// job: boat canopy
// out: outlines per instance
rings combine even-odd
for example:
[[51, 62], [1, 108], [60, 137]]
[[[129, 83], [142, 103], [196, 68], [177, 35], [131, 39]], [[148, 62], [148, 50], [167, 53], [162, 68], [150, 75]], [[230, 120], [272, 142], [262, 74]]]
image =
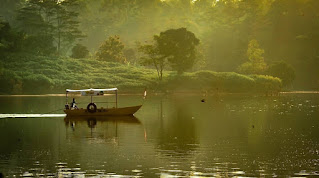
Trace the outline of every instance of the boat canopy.
[[73, 93], [80, 92], [82, 96], [99, 96], [104, 95], [104, 92], [111, 91], [116, 91], [116, 93], [118, 89], [117, 88], [101, 89], [94, 89], [90, 88], [92, 89], [86, 89], [76, 90], [66, 89], [66, 93], [70, 93], [69, 92]]
[[101, 92], [108, 91], [115, 91], [119, 90], [116, 88], [102, 89], [94, 89], [90, 88], [92, 89], [82, 89], [78, 90], [66, 89], [66, 92], [100, 92], [103, 91]]

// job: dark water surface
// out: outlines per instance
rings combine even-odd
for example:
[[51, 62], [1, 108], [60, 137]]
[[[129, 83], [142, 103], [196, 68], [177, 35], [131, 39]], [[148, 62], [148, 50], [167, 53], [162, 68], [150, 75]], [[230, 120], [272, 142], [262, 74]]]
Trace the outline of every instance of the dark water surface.
[[[109, 119], [105, 121], [94, 118], [76, 120], [68, 118], [14, 118], [0, 119], [0, 171], [4, 176], [67, 177], [77, 176], [82, 177], [86, 176], [105, 177], [119, 176], [138, 177], [168, 177], [172, 176], [189, 177], [193, 176], [214, 177], [240, 176], [244, 177], [277, 176], [319, 176], [319, 94], [293, 94], [275, 97], [232, 96], [204, 97], [205, 102], [201, 102], [202, 96], [186, 96], [182, 95], [166, 96], [149, 96], [140, 111], [135, 114], [136, 119], [130, 118]], [[65, 98], [56, 96], [10, 97], [1, 96], [0, 101], [0, 113], [10, 113], [33, 114], [51, 113], [62, 114]], [[120, 106], [126, 106], [139, 104], [143, 102], [140, 96], [120, 96]], [[79, 99], [79, 107], [85, 107], [84, 100]]]

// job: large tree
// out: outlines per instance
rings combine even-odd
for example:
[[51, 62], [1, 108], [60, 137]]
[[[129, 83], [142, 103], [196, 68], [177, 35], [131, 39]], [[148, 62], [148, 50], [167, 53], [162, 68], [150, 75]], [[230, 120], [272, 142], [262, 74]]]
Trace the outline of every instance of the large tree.
[[18, 33], [12, 29], [9, 23], [0, 19], [0, 57], [3, 57], [4, 53], [8, 52], [12, 52], [17, 50], [20, 48], [20, 44], [22, 37], [23, 36], [19, 33]]
[[55, 53], [56, 50], [54, 46], [54, 35], [53, 31], [54, 27], [45, 19], [49, 19], [49, 15], [44, 17], [44, 13], [41, 6], [42, 6], [44, 2], [42, 3], [34, 0], [26, 2], [24, 6], [19, 9], [17, 15], [17, 26], [19, 30], [23, 32], [24, 36], [23, 45], [23, 50], [31, 53], [43, 55], [49, 55]]
[[161, 80], [162, 80], [163, 75], [163, 71], [166, 64], [167, 63], [166, 60], [165, 56], [161, 55], [159, 52], [159, 50], [156, 44], [147, 44], [139, 46], [138, 51], [144, 53], [144, 56], [141, 57], [141, 63], [142, 65], [151, 66], [155, 67], [155, 68], [157, 71], [158, 79]]
[[170, 29], [160, 33], [160, 35], [156, 35], [155, 34], [154, 39], [157, 45], [158, 51], [158, 53], [167, 59], [173, 69], [177, 71], [180, 74], [193, 67], [196, 57], [196, 46], [199, 44], [200, 40], [196, 38], [195, 34], [189, 31], [185, 28], [180, 28], [178, 29]]
[[158, 76], [159, 80], [162, 80], [164, 68], [165, 68], [167, 64], [170, 64], [172, 68], [180, 74], [189, 69], [192, 68], [196, 61], [196, 47], [199, 43], [199, 41], [192, 32], [186, 30], [186, 28], [181, 28], [177, 29], [171, 29], [160, 33], [160, 35], [154, 35], [154, 44], [145, 44], [139, 46], [139, 52], [142, 52], [144, 54], [141, 58], [141, 64], [144, 65], [153, 66], [157, 71]]
[[254, 39], [249, 42], [249, 43], [247, 51], [248, 62], [246, 62], [239, 66], [238, 71], [242, 73], [249, 74], [264, 74], [267, 68], [267, 65], [264, 60], [263, 53], [264, 55], [264, 50], [259, 47], [259, 44], [257, 40]]
[[80, 30], [79, 29], [79, 22], [77, 19], [79, 14], [77, 10], [78, 5], [77, 0], [68, 0], [60, 1], [58, 0], [57, 4], [55, 7], [56, 16], [55, 18], [56, 38], [57, 48], [58, 54], [59, 54], [61, 50], [61, 46], [63, 46], [66, 52], [67, 50], [68, 52], [70, 46], [77, 40], [83, 38], [84, 36]]
[[21, 5], [23, 1], [21, 0], [1, 0], [0, 3], [0, 16], [1, 16], [7, 21], [10, 23], [14, 22], [15, 21], [14, 16], [15, 18], [15, 12]]
[[39, 48], [39, 50], [35, 50], [47, 54], [49, 51], [41, 49], [48, 46], [46, 49], [51, 47], [48, 45], [55, 46], [57, 54], [60, 55], [62, 47], [63, 47], [65, 53], [76, 40], [83, 38], [83, 36], [78, 29], [79, 23], [77, 20], [78, 13], [76, 8], [77, 6], [77, 0], [66, 0], [62, 1], [56, 0], [28, 0], [22, 8], [19, 9], [17, 19], [19, 23], [18, 25], [21, 30], [26, 34], [26, 39], [30, 39], [27, 46], [31, 46], [32, 49], [36, 49]]

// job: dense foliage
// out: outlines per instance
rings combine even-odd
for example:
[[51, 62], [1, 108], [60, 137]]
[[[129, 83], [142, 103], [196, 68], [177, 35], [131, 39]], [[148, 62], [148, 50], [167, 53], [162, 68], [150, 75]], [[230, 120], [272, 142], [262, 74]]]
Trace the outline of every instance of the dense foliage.
[[215, 91], [216, 89], [220, 92], [256, 92], [261, 93], [280, 90], [281, 84], [280, 79], [268, 76], [248, 76], [230, 72], [223, 73], [208, 71], [200, 71], [192, 73], [186, 73], [179, 75], [175, 72], [168, 72], [163, 75], [163, 79], [160, 83], [157, 79], [157, 75], [156, 70], [124, 64], [95, 60], [88, 58], [81, 59], [67, 58], [60, 58], [24, 55], [22, 56], [13, 55], [8, 57], [3, 65], [4, 67], [0, 75], [0, 81], [3, 85], [0, 88], [0, 94], [19, 94], [24, 93], [29, 94], [52, 93], [63, 93], [66, 88], [78, 89], [85, 88], [94, 88], [117, 87], [123, 91], [143, 91], [145, 87], [151, 90], [160, 92], [169, 90], [172, 91]]
[[[7, 93], [16, 94], [26, 93], [28, 94], [51, 93], [63, 93], [67, 87], [76, 89], [85, 88], [94, 88], [117, 87], [121, 89], [131, 89], [133, 92], [135, 88], [143, 88], [156, 82], [156, 76], [154, 71], [137, 67], [120, 64], [118, 63], [101, 61], [90, 59], [58, 58], [26, 55], [10, 55], [6, 60], [3, 73], [0, 77], [0, 79], [3, 84], [0, 92], [3, 94]], [[16, 62], [18, 58], [20, 62]]]
[[0, 57], [4, 57], [5, 54], [9, 52], [15, 52], [20, 49], [22, 35], [14, 30], [12, 28], [8, 22], [4, 22], [6, 21], [0, 19]]
[[16, 26], [24, 33], [26, 38], [25, 43], [26, 42], [30, 52], [37, 53], [44, 55], [55, 52], [59, 55], [66, 52], [70, 49], [69, 46], [73, 44], [74, 41], [83, 37], [82, 33], [79, 29], [79, 21], [76, 20], [78, 16], [78, 5], [77, 0], [66, 0], [62, 1], [58, 0], [32, 0], [28, 1], [23, 1], [24, 5], [17, 10]]
[[281, 80], [275, 77], [262, 75], [254, 75], [250, 76], [239, 74], [232, 72], [224, 72], [202, 71], [191, 73], [186, 73], [181, 76], [169, 76], [165, 82], [166, 82], [162, 87], [174, 90], [186, 90], [209, 91], [209, 93], [221, 93], [225, 92], [230, 93], [239, 93], [237, 92], [245, 93], [249, 92], [256, 93], [270, 94], [277, 93], [281, 90]]

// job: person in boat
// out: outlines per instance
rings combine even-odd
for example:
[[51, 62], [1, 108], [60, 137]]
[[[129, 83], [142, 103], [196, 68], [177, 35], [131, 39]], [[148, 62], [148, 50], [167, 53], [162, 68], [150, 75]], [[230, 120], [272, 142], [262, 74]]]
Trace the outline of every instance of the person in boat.
[[71, 109], [78, 109], [77, 104], [76, 106], [75, 98], [73, 98], [73, 100], [71, 104]]

